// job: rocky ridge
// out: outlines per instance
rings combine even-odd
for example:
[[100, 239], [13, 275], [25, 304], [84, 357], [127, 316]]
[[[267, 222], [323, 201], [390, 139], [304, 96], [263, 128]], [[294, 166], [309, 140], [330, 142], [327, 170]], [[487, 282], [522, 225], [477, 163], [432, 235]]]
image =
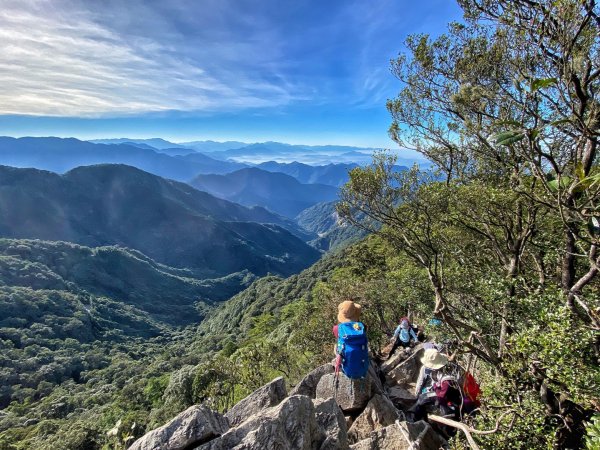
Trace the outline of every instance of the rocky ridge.
[[436, 450], [447, 447], [447, 442], [425, 421], [411, 423], [405, 419], [404, 411], [417, 400], [411, 393], [420, 369], [420, 359], [423, 349], [419, 346], [406, 352], [400, 350], [389, 360], [380, 365], [372, 363], [367, 378], [363, 380], [350, 380], [341, 373], [336, 381], [332, 363], [318, 367], [308, 374], [288, 393], [283, 378], [277, 378], [254, 392], [234, 406], [224, 415], [200, 405], [192, 406], [165, 425], [148, 433], [133, 443], [129, 450], [279, 450], [286, 449], [343, 450]]

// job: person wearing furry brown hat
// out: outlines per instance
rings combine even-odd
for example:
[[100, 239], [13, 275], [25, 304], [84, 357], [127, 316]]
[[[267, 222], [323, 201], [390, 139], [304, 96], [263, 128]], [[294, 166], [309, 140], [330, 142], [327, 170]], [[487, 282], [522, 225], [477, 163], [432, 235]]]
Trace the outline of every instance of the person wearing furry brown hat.
[[334, 325], [332, 331], [337, 340], [338, 336], [338, 327], [339, 323], [356, 322], [360, 322], [360, 319], [362, 307], [357, 303], [351, 300], [345, 300], [338, 305], [338, 314], [337, 316], [338, 324]]
[[338, 324], [333, 327], [333, 333], [337, 340], [335, 347], [336, 358], [335, 365], [336, 380], [339, 375], [340, 369], [348, 378], [355, 379], [361, 379], [365, 377], [369, 366], [368, 341], [364, 324], [360, 321], [361, 309], [360, 305], [351, 300], [345, 300], [338, 305]]

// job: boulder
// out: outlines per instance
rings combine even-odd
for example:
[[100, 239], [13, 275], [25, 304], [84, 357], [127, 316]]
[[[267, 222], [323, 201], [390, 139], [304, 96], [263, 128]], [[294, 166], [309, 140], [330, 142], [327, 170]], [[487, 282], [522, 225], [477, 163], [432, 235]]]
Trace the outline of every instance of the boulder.
[[236, 426], [255, 414], [262, 410], [279, 404], [287, 395], [285, 384], [283, 377], [279, 377], [255, 391], [247, 397], [239, 402], [230, 409], [225, 415], [232, 427]]
[[368, 376], [370, 379], [372, 388], [372, 392], [376, 394], [383, 394], [384, 392], [383, 385], [380, 378], [379, 373], [379, 369], [371, 359], [370, 365], [368, 371]]
[[369, 377], [359, 380], [351, 380], [342, 373], [339, 374], [339, 378], [336, 389], [336, 384], [335, 373], [323, 375], [317, 386], [316, 393], [316, 398], [327, 399], [333, 397], [344, 412], [356, 411], [365, 407], [371, 397], [371, 381]]
[[390, 364], [385, 366], [382, 365], [381, 369], [385, 375], [386, 385], [390, 386], [394, 386], [398, 385], [404, 387], [409, 387], [411, 383], [415, 383], [418, 378], [421, 366], [420, 359], [422, 357], [423, 351], [422, 344], [413, 349], [412, 354], [403, 360], [400, 359], [396, 365], [391, 364], [395, 360], [395, 356], [390, 360]]
[[382, 372], [386, 374], [392, 369], [410, 356], [410, 353], [406, 353], [403, 348], [399, 347], [394, 353], [391, 358], [387, 359], [381, 364], [380, 368]]
[[291, 396], [286, 399], [276, 406], [261, 410], [236, 427], [219, 437], [195, 448], [199, 450], [306, 450], [319, 449], [321, 445], [326, 439], [323, 429], [319, 426], [315, 417], [315, 408], [310, 398], [306, 396]]
[[394, 404], [397, 408], [404, 410], [408, 409], [413, 406], [417, 399], [410, 391], [398, 386], [394, 386], [389, 388], [387, 394], [389, 398]]
[[290, 396], [295, 395], [305, 395], [310, 397], [314, 399], [316, 395], [316, 389], [319, 382], [323, 375], [335, 372], [334, 371], [334, 367], [332, 363], [328, 363], [318, 367], [312, 371], [307, 375], [293, 388], [289, 394]]
[[341, 410], [334, 399], [332, 398], [326, 400], [320, 399], [313, 400], [313, 404], [315, 408], [315, 415], [317, 423], [323, 430], [326, 439], [320, 445], [319, 450], [343, 450], [349, 448], [348, 440], [346, 420]]
[[350, 428], [352, 425], [354, 420], [352, 416], [348, 415], [344, 415], [347, 429], [351, 429]]
[[441, 448], [447, 448], [447, 442], [433, 430], [429, 424], [423, 421], [414, 423], [402, 422], [397, 422], [379, 430], [373, 432], [368, 438], [350, 446], [351, 450], [438, 450]]
[[196, 405], [189, 408], [177, 416], [167, 424], [148, 433], [133, 443], [129, 450], [181, 450], [190, 448], [191, 445], [203, 443], [215, 438], [227, 432], [229, 427], [227, 419], [220, 414], [209, 409], [203, 406]]
[[371, 432], [385, 427], [394, 423], [399, 417], [399, 413], [391, 401], [385, 396], [376, 394], [369, 402], [363, 411], [354, 421], [348, 432], [348, 438], [350, 442], [355, 443], [368, 437]]

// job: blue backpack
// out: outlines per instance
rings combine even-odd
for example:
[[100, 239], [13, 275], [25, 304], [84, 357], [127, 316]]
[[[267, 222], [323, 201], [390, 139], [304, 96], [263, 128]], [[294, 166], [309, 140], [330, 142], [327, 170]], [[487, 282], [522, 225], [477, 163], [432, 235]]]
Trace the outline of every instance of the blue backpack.
[[360, 322], [346, 322], [338, 324], [338, 333], [337, 352], [341, 357], [341, 369], [347, 377], [353, 379], [366, 377], [369, 366], [368, 343], [364, 325]]

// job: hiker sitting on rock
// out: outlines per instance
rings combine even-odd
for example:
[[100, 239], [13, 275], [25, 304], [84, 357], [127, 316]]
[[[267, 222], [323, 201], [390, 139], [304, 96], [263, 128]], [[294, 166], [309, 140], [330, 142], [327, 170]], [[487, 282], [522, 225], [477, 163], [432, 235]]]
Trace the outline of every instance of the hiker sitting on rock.
[[[421, 360], [422, 366], [416, 386], [415, 393], [418, 399], [416, 404], [411, 410], [414, 420], [426, 419], [427, 412], [433, 412], [459, 421], [461, 414], [462, 396], [457, 373], [457, 366], [450, 364], [447, 356], [432, 346], [425, 350]], [[448, 435], [452, 435], [456, 430], [442, 426], [442, 431]]]
[[337, 340], [335, 347], [336, 361], [336, 375], [341, 370], [347, 377], [353, 379], [365, 377], [369, 366], [368, 343], [364, 324], [360, 322], [361, 306], [351, 300], [346, 300], [338, 305], [338, 324], [333, 327], [333, 333]]
[[417, 336], [413, 328], [413, 327], [407, 317], [403, 317], [400, 321], [400, 323], [394, 332], [393, 339], [394, 343], [392, 348], [388, 356], [388, 359], [392, 357], [393, 354], [398, 347], [408, 348], [411, 344], [411, 339], [415, 344], [418, 340]]
[[448, 357], [444, 354], [438, 351], [435, 347], [430, 348], [426, 348], [423, 355], [420, 360], [422, 365], [416, 385], [415, 392], [415, 396], [420, 399], [422, 395], [426, 395], [431, 393], [433, 385], [440, 376], [440, 371], [448, 362]]

